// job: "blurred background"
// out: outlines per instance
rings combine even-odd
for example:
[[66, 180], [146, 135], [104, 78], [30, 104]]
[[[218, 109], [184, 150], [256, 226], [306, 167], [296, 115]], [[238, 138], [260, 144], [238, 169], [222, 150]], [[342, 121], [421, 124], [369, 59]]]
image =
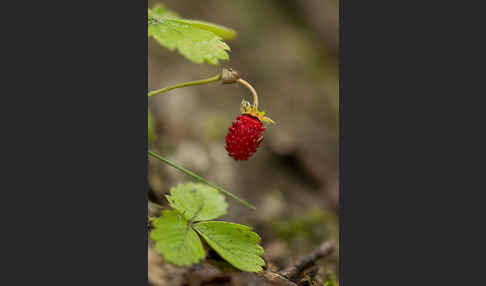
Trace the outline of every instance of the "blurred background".
[[[159, 2], [185, 18], [202, 20], [230, 27], [239, 32], [235, 40], [225, 42], [231, 47], [230, 61], [221, 61], [218, 67], [202, 64], [194, 64], [175, 51], [169, 51], [149, 38], [148, 79], [149, 91], [182, 82], [206, 78], [218, 74], [223, 67], [230, 67], [238, 71], [241, 77], [251, 83], [259, 94], [260, 108], [277, 123], [266, 126], [265, 139], [257, 152], [247, 161], [236, 161], [227, 155], [225, 148], [225, 138], [228, 128], [238, 115], [241, 99], [252, 101], [251, 93], [240, 84], [222, 85], [218, 83], [176, 89], [149, 99], [152, 126], [149, 133], [149, 148], [258, 206], [255, 212], [228, 198], [230, 206], [224, 220], [251, 225], [261, 235], [266, 260], [277, 270], [292, 263], [298, 258], [319, 246], [321, 242], [331, 239], [338, 240], [338, 163], [338, 79], [339, 66], [338, 57], [338, 0], [277, 1], [245, 0], [221, 1], [213, 0], [195, 1], [165, 0], [161, 1], [148, 1], [150, 7]], [[149, 157], [149, 200], [167, 206], [164, 196], [175, 184], [191, 181], [191, 178]], [[322, 282], [337, 275], [338, 258], [336, 254], [320, 262], [316, 279]], [[149, 282], [153, 285], [163, 285], [161, 281], [150, 280], [150, 268], [156, 266], [149, 264]]]

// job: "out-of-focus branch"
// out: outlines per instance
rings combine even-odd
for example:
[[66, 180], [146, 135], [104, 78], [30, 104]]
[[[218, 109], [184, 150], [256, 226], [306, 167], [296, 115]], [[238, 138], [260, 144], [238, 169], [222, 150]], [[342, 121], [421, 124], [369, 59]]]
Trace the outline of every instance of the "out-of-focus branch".
[[308, 268], [314, 265], [318, 260], [327, 256], [333, 252], [336, 248], [336, 245], [334, 241], [329, 241], [321, 244], [319, 248], [308, 255], [299, 260], [294, 264], [290, 266], [279, 272], [283, 276], [294, 282], [303, 271]]

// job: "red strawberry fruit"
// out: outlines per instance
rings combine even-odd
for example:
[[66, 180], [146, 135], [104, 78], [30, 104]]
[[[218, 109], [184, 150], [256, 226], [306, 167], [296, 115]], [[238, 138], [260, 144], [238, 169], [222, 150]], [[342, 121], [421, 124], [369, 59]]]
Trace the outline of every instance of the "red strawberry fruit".
[[229, 155], [236, 160], [246, 160], [254, 154], [262, 141], [263, 141], [263, 133], [265, 129], [263, 126], [262, 122], [275, 123], [269, 118], [264, 116], [265, 112], [260, 112], [255, 105], [251, 105], [244, 100], [241, 105], [241, 113], [228, 129], [228, 133], [226, 137], [226, 149]]
[[236, 121], [233, 122], [226, 137], [226, 149], [229, 155], [236, 160], [246, 160], [256, 152], [260, 144], [263, 140], [262, 134], [265, 129], [259, 119], [248, 114], [243, 114], [238, 116]]

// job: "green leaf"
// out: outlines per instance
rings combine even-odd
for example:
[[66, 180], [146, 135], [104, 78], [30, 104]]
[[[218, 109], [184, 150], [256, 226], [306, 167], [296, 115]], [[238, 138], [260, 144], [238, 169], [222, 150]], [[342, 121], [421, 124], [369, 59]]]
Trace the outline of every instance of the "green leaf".
[[152, 11], [156, 13], [157, 15], [162, 16], [167, 18], [178, 19], [182, 23], [190, 24], [198, 28], [204, 29], [210, 31], [226, 40], [231, 40], [235, 38], [238, 33], [233, 29], [220, 25], [203, 21], [198, 20], [180, 19], [181, 17], [176, 13], [172, 11], [166, 9], [164, 5], [159, 3], [152, 7]]
[[217, 253], [227, 261], [237, 268], [244, 271], [253, 272], [262, 271], [262, 267], [264, 263], [263, 259], [260, 257], [264, 252], [262, 247], [258, 243], [260, 242], [260, 238], [257, 233], [252, 232], [250, 227], [243, 225], [219, 221], [211, 221], [207, 222], [194, 223], [193, 227]]
[[237, 34], [237, 32], [233, 29], [223, 26], [212, 23], [207, 22], [198, 20], [180, 19], [177, 20], [182, 23], [190, 24], [198, 28], [204, 29], [210, 31], [226, 40], [231, 40], [235, 38]]
[[211, 220], [219, 217], [225, 214], [228, 206], [224, 196], [217, 190], [205, 184], [191, 182], [186, 184], [181, 184], [170, 189], [170, 195], [166, 195], [166, 197], [172, 207], [184, 215], [187, 220], [192, 221]]
[[168, 11], [162, 3], [157, 3], [152, 7], [152, 11], [156, 13], [158, 15], [170, 18], [180, 18], [180, 17], [176, 12], [169, 10]]
[[165, 260], [174, 264], [181, 266], [188, 266], [198, 262], [206, 256], [200, 239], [195, 231], [190, 227], [189, 223], [181, 214], [176, 211], [172, 211], [164, 210], [161, 217], [157, 218], [152, 222], [153, 228], [150, 234], [150, 238], [155, 242], [155, 251], [162, 255]]
[[158, 6], [153, 9], [148, 9], [148, 36], [154, 38], [157, 42], [171, 50], [177, 49], [180, 53], [188, 59], [196, 63], [201, 63], [206, 62], [212, 65], [218, 65], [220, 60], [228, 60], [229, 56], [226, 51], [230, 50], [229, 46], [223, 41], [221, 35], [227, 36], [229, 38], [234, 37], [236, 33], [232, 30], [221, 26], [200, 21], [179, 19], [176, 14]]

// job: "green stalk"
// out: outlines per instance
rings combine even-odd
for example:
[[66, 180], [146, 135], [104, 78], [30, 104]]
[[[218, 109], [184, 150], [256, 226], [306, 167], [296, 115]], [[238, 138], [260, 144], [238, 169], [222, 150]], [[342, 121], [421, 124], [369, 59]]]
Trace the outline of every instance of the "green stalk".
[[174, 163], [155, 153], [151, 151], [148, 151], [148, 154], [163, 162], [172, 167], [190, 176], [195, 179], [212, 187], [216, 189], [246, 206], [250, 208], [255, 210], [257, 208], [256, 207], [233, 194], [225, 190], [220, 187], [208, 182], [203, 178], [192, 172], [184, 168], [179, 166]]
[[169, 91], [173, 89], [189, 86], [197, 85], [201, 85], [214, 82], [221, 80], [221, 74], [218, 74], [218, 75], [205, 79], [198, 80], [194, 81], [186, 82], [178, 84], [164, 88], [158, 90], [152, 91], [148, 93], [148, 97]]

